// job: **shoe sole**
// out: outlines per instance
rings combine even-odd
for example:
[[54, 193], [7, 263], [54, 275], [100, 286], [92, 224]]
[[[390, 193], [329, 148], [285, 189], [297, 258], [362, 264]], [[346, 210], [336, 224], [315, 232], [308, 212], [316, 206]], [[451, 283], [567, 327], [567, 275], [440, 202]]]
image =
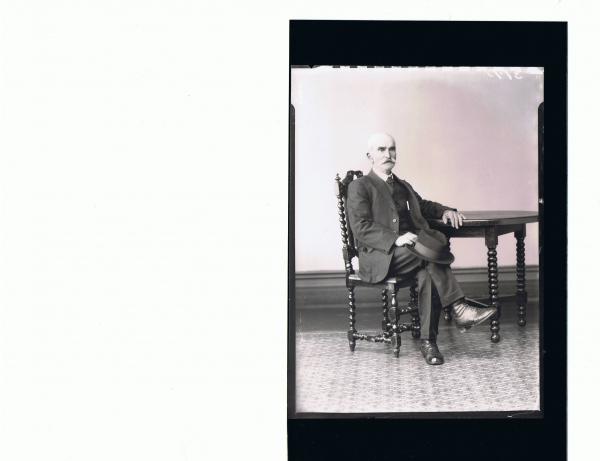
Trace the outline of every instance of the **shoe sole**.
[[437, 363], [435, 363], [429, 362], [426, 357], [425, 354], [422, 354], [424, 358], [426, 363], [429, 365], [435, 366], [436, 365], [440, 365], [444, 364], [444, 359], [442, 358], [441, 357]]
[[470, 329], [471, 327], [480, 325], [488, 320], [493, 316], [495, 315], [497, 311], [493, 311], [475, 323], [474, 323], [470, 325], [462, 326], [458, 326], [457, 324], [457, 327], [460, 333], [464, 333]]

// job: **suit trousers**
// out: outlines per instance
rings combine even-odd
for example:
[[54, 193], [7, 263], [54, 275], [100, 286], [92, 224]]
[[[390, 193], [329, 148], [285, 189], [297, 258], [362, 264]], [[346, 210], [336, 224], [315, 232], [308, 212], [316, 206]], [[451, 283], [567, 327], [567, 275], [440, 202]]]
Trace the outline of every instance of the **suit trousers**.
[[[426, 261], [413, 254], [406, 247], [395, 247], [388, 276], [397, 276], [404, 277], [416, 275], [418, 282], [418, 309], [421, 326], [421, 338], [433, 340], [437, 337], [442, 305], [446, 307], [465, 296], [449, 266]], [[433, 303], [434, 288], [439, 296], [440, 303]]]

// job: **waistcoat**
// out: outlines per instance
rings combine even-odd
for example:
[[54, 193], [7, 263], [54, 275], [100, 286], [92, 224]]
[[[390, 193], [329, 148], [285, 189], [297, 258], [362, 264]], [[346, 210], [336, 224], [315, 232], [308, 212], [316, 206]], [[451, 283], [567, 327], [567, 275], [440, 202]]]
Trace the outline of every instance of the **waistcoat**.
[[401, 235], [406, 232], [417, 232], [413, 222], [406, 202], [409, 200], [409, 193], [405, 186], [394, 179], [393, 185], [386, 183], [387, 186], [390, 190], [398, 213], [399, 221], [399, 232]]

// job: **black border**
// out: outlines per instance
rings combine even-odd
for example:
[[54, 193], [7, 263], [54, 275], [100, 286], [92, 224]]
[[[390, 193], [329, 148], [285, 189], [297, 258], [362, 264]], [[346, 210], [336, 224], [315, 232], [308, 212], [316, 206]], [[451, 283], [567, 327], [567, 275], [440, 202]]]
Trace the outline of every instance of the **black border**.
[[[431, 459], [437, 456], [465, 459], [519, 459], [547, 457], [551, 459], [566, 459], [566, 263], [567, 85], [567, 23], [561, 22], [339, 21], [294, 21], [290, 22], [290, 66], [342, 65], [349, 66], [471, 66], [544, 67], [544, 158], [540, 165], [540, 195], [543, 199], [540, 220], [540, 306], [549, 311], [541, 324], [543, 343], [543, 418], [525, 414], [517, 418], [509, 417], [509, 413], [439, 414], [434, 417], [418, 414], [328, 415], [328, 419], [306, 419], [313, 415], [305, 414], [300, 420], [294, 412], [294, 268], [294, 155], [292, 143], [293, 126], [290, 131], [288, 278], [288, 437], [289, 459]], [[545, 247], [552, 248], [548, 265], [545, 261]], [[550, 233], [543, 234], [543, 228], [553, 229]], [[542, 213], [546, 206], [552, 213]]]

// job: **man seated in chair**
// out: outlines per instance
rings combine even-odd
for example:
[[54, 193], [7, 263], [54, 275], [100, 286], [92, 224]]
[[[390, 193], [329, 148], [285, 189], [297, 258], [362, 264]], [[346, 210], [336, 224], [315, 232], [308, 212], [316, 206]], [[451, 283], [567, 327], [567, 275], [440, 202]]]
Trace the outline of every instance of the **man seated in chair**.
[[[356, 241], [359, 257], [359, 275], [362, 280], [372, 283], [379, 283], [390, 277], [408, 277], [416, 275], [418, 282], [418, 309], [421, 325], [421, 351], [427, 363], [431, 365], [444, 364], [444, 359], [437, 346], [436, 341], [441, 310], [434, 307], [432, 301], [432, 290], [437, 290], [442, 306], [452, 306], [453, 317], [457, 327], [462, 331], [483, 323], [496, 313], [496, 308], [477, 308], [465, 302], [464, 295], [448, 265], [453, 261], [444, 234], [429, 228], [426, 218], [439, 218], [456, 228], [461, 227], [464, 215], [455, 209], [431, 201], [423, 200], [406, 181], [400, 179], [391, 172], [397, 160], [395, 141], [389, 134], [377, 133], [369, 138], [367, 155], [372, 164], [372, 170], [366, 175], [351, 182], [348, 188], [347, 208], [350, 226]], [[445, 255], [429, 253], [425, 245], [420, 245], [418, 239], [440, 241], [447, 251]]]

